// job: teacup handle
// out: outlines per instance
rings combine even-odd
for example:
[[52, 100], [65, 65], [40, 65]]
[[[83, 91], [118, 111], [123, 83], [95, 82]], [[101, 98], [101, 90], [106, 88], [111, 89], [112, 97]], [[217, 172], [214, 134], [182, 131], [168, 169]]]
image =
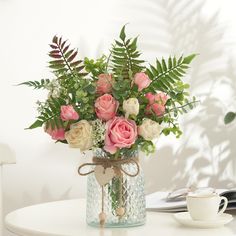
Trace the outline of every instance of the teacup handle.
[[218, 213], [218, 215], [222, 215], [226, 209], [228, 204], [228, 199], [225, 197], [220, 197], [220, 199], [224, 201], [224, 203], [223, 207]]

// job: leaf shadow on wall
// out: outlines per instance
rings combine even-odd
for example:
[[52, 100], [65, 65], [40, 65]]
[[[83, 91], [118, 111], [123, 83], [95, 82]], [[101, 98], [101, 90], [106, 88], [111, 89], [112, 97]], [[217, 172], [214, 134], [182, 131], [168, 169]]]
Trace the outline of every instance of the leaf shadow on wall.
[[[196, 52], [200, 54], [193, 64], [187, 82], [191, 84], [191, 93], [200, 99], [201, 103], [196, 110], [184, 116], [182, 123], [184, 134], [182, 138], [174, 143], [169, 143], [157, 149], [157, 153], [149, 158], [142, 161], [143, 166], [146, 177], [146, 188], [147, 192], [153, 192], [162, 189], [171, 189], [190, 185], [205, 186], [210, 186], [220, 188], [231, 188], [236, 186], [236, 181], [234, 180], [236, 164], [234, 158], [236, 151], [236, 147], [234, 144], [235, 133], [236, 129], [235, 125], [227, 126], [223, 125], [223, 118], [227, 110], [224, 98], [220, 92], [222, 87], [224, 90], [224, 94], [231, 94], [232, 97], [236, 98], [236, 89], [232, 82], [236, 77], [236, 64], [232, 63], [232, 59], [225, 52], [226, 45], [223, 39], [225, 29], [218, 24], [219, 12], [208, 18], [201, 13], [204, 6], [203, 1], [180, 0], [181, 1], [160, 1], [148, 0], [146, 6], [145, 10], [150, 14], [144, 21], [143, 26], [147, 26], [144, 31], [149, 31], [148, 41], [144, 38], [142, 45], [145, 55], [145, 59], [152, 60], [153, 54], [160, 48], [164, 55], [172, 54], [179, 55], [183, 53], [186, 55], [192, 52]], [[134, 31], [140, 31], [140, 18], [130, 19]], [[161, 40], [157, 40], [156, 32], [160, 33], [162, 40], [166, 38], [165, 47], [158, 44]], [[142, 10], [140, 1], [134, 8], [139, 16], [138, 12]]]

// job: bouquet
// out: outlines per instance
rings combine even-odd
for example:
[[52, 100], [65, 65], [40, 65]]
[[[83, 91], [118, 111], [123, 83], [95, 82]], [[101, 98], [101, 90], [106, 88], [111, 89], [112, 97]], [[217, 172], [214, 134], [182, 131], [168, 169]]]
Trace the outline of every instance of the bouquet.
[[51, 44], [49, 45], [51, 49], [48, 55], [51, 59], [49, 65], [53, 75], [51, 79], [44, 79], [37, 81], [29, 81], [20, 83], [37, 89], [43, 89], [48, 91], [48, 95], [45, 101], [37, 101], [38, 109], [38, 115], [35, 122], [28, 129], [40, 127], [56, 141], [67, 144], [72, 148], [77, 148], [83, 151], [100, 148], [112, 159], [127, 155], [138, 148], [148, 154], [155, 151], [154, 142], [160, 134], [168, 135], [171, 133], [178, 137], [182, 134], [178, 122], [179, 115], [185, 113], [194, 106], [196, 102], [195, 97], [190, 99], [188, 89], [190, 85], [181, 81], [185, 74], [196, 54], [178, 57], [170, 56], [166, 59], [156, 59], [156, 63], [152, 65], [141, 59], [141, 54], [137, 47], [137, 38], [127, 38], [124, 25], [118, 38], [112, 45], [108, 56], [104, 55], [97, 59], [77, 59], [77, 49], [71, 49], [70, 44], [61, 37], [54, 36]]
[[[48, 95], [45, 101], [38, 101], [38, 115], [35, 122], [28, 129], [43, 127], [45, 132], [50, 135], [53, 140], [67, 144], [72, 148], [77, 148], [81, 151], [94, 150], [93, 163], [83, 163], [78, 170], [79, 174], [88, 175], [87, 204], [87, 221], [89, 225], [113, 227], [141, 225], [145, 223], [145, 200], [143, 175], [138, 163], [137, 149], [149, 154], [155, 151], [155, 141], [161, 133], [165, 135], [174, 134], [177, 138], [182, 134], [178, 122], [178, 116], [193, 108], [196, 103], [195, 97], [191, 98], [188, 92], [189, 84], [184, 83], [182, 79], [195, 55], [183, 56], [178, 57], [170, 56], [166, 59], [157, 59], [154, 65], [148, 64], [140, 58], [141, 54], [137, 48], [137, 38], [127, 38], [124, 25], [118, 38], [112, 45], [108, 56], [104, 55], [96, 60], [87, 58], [77, 59], [78, 50], [70, 48], [70, 44], [61, 37], [54, 36], [51, 45], [49, 67], [52, 71], [53, 75], [52, 79], [43, 79], [39, 81], [29, 81], [20, 83], [38, 89], [44, 89], [48, 91]], [[81, 172], [84, 166], [95, 167], [87, 173]]]

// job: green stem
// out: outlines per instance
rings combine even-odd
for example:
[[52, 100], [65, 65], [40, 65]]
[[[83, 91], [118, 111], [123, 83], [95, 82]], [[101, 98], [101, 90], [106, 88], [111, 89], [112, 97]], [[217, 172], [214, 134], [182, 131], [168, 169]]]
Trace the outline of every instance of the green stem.
[[131, 58], [130, 57], [127, 46], [126, 45], [124, 40], [121, 41], [123, 41], [123, 45], [126, 51], [127, 58], [128, 60], [129, 68], [127, 68], [131, 70], [131, 73], [133, 71], [132, 66]]
[[194, 104], [201, 101], [198, 101], [200, 100], [197, 101], [189, 102], [181, 106], [173, 108], [167, 112], [163, 114], [163, 116], [172, 112], [172, 111], [180, 109], [190, 105], [190, 104]]
[[105, 70], [107, 74], [108, 72], [108, 66], [112, 53], [112, 51], [110, 51], [110, 53], [107, 59]]

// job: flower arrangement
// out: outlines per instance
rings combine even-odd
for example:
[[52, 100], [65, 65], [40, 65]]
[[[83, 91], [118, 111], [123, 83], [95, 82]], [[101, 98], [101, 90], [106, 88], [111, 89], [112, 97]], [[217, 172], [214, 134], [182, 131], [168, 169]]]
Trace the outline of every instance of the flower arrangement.
[[195, 98], [189, 98], [188, 85], [181, 80], [196, 54], [178, 57], [171, 56], [167, 59], [156, 60], [155, 64], [146, 66], [146, 62], [140, 58], [141, 54], [137, 48], [137, 38], [127, 38], [124, 25], [118, 38], [111, 47], [109, 56], [104, 55], [98, 59], [77, 59], [77, 49], [70, 49], [70, 44], [61, 37], [54, 36], [51, 45], [49, 67], [53, 73], [53, 79], [43, 79], [39, 81], [29, 81], [20, 83], [34, 88], [48, 90], [48, 96], [46, 100], [37, 102], [39, 115], [36, 120], [28, 129], [44, 127], [45, 132], [58, 142], [63, 142], [74, 148], [78, 148], [83, 151], [99, 148], [103, 149], [111, 158], [117, 158], [140, 148], [143, 152], [152, 153], [155, 149], [154, 140], [161, 134], [167, 135], [171, 133], [178, 137], [182, 134], [178, 122], [178, 116], [193, 108], [196, 102]]

